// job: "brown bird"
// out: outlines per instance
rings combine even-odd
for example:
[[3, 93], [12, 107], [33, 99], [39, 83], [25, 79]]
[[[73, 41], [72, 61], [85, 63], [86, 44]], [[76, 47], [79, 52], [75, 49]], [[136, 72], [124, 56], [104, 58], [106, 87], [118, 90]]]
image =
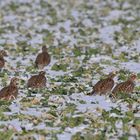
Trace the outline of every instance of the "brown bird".
[[110, 91], [111, 93], [111, 89], [112, 89], [114, 85], [114, 80], [112, 79], [116, 76], [117, 72], [116, 71], [109, 73], [109, 74], [106, 79], [103, 79], [97, 82], [93, 87], [93, 91], [87, 95], [97, 94], [101, 94], [100, 95], [109, 93]]
[[45, 72], [44, 71], [40, 71], [38, 75], [35, 75], [31, 77], [28, 81], [27, 86], [33, 88], [41, 88], [46, 87], [46, 81], [47, 81], [45, 76]]
[[7, 55], [6, 51], [2, 50], [0, 52], [0, 69], [4, 67], [5, 63], [4, 56], [8, 56]]
[[134, 82], [137, 77], [135, 74], [131, 74], [127, 81], [120, 83], [116, 85], [112, 92], [112, 96], [114, 96], [118, 93], [124, 93], [128, 94], [133, 92], [135, 85], [135, 83]]
[[9, 85], [5, 87], [0, 90], [0, 99], [11, 100], [11, 99], [15, 99], [17, 97], [18, 93], [17, 81], [20, 80], [18, 78], [14, 77], [13, 79], [12, 77], [10, 84]]
[[49, 64], [51, 59], [49, 53], [48, 55], [47, 47], [45, 46], [42, 47], [42, 52], [38, 54], [38, 55], [35, 61], [35, 64], [37, 68], [42, 69]]

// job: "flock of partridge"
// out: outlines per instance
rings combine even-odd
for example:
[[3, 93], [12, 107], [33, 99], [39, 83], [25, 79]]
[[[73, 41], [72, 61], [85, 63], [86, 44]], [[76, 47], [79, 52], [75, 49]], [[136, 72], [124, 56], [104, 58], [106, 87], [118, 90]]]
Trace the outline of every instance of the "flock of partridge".
[[[15, 99], [17, 97], [18, 93], [18, 85], [17, 87], [18, 81], [19, 79], [15, 77], [13, 78], [12, 78], [9, 85], [5, 87], [0, 90], [0, 99], [11, 100], [11, 99]], [[45, 72], [44, 71], [40, 71], [38, 75], [35, 75], [31, 77], [28, 81], [27, 86], [31, 88], [42, 88], [46, 86], [46, 81], [47, 81], [45, 76]], [[46, 46], [43, 46], [42, 48], [42, 52], [37, 55], [35, 62], [35, 66], [40, 69], [42, 69], [50, 63], [50, 55], [48, 53]], [[7, 56], [7, 53], [5, 51], [1, 50], [0, 53], [0, 68], [3, 68], [5, 63], [4, 56]]]
[[[110, 95], [113, 97], [116, 97], [116, 94], [119, 93], [123, 93], [128, 94], [133, 92], [135, 85], [135, 80], [137, 76], [136, 75], [132, 73], [128, 79], [126, 80], [128, 81], [122, 82], [118, 84], [114, 87], [114, 82], [113, 78], [116, 76], [117, 72], [115, 71], [116, 72], [111, 72], [106, 79], [103, 79], [97, 82], [93, 87], [93, 88], [92, 92], [87, 95], [97, 94], [101, 94], [99, 95], [105, 94], [103, 95], [111, 93]], [[113, 91], [112, 89], [113, 87]]]
[[[131, 74], [127, 81], [117, 84], [113, 90], [112, 89], [114, 86], [114, 82], [113, 78], [116, 76], [117, 72], [111, 72], [107, 77], [106, 79], [103, 79], [97, 82], [93, 87], [93, 91], [87, 95], [97, 94], [101, 94], [99, 95], [111, 93], [111, 89], [112, 91], [112, 96], [116, 96], [116, 94], [120, 92], [123, 93], [130, 93], [134, 90], [134, 86], [135, 86], [134, 82], [136, 78], [136, 76], [135, 74]], [[5, 87], [0, 90], [0, 99], [11, 100], [16, 98], [18, 94], [18, 89], [17, 84], [19, 79], [15, 77], [11, 79], [11, 81], [9, 85]], [[42, 88], [46, 86], [46, 80], [45, 73], [44, 71], [40, 71], [38, 75], [35, 75], [30, 78], [27, 83], [27, 86], [31, 88]], [[38, 54], [35, 61], [35, 65], [38, 69], [42, 69], [49, 64], [51, 59], [49, 54], [48, 53], [46, 46], [43, 46], [42, 48], [42, 52]], [[7, 56], [7, 53], [3, 50], [1, 50], [0, 53], [0, 68], [3, 68], [5, 64], [4, 56]]]

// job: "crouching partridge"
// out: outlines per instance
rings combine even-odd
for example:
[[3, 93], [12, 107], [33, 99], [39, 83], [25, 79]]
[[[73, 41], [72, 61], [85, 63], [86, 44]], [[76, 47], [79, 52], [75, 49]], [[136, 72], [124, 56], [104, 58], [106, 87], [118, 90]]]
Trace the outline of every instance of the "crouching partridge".
[[114, 80], [112, 79], [116, 76], [117, 72], [116, 71], [109, 73], [109, 74], [106, 79], [103, 79], [97, 82], [93, 87], [93, 91], [87, 95], [97, 94], [101, 94], [100, 95], [109, 93], [110, 91], [111, 93], [111, 89], [112, 89], [114, 85]]
[[136, 78], [138, 77], [134, 74], [131, 74], [127, 81], [117, 84], [113, 90], [112, 93], [113, 96], [116, 96], [117, 93], [123, 93], [128, 94], [133, 92], [135, 86], [135, 82], [134, 84]]
[[33, 88], [41, 88], [46, 87], [46, 81], [47, 81], [45, 76], [45, 72], [43, 71], [39, 72], [39, 73], [40, 74], [32, 76], [28, 81], [27, 86]]

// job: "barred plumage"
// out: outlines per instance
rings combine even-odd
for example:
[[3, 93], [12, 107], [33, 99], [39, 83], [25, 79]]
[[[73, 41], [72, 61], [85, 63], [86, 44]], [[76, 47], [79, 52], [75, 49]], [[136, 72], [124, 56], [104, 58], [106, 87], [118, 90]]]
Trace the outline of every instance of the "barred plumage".
[[39, 72], [39, 73], [40, 74], [32, 76], [28, 81], [27, 86], [33, 88], [41, 88], [46, 87], [46, 81], [47, 81], [45, 76], [45, 72], [43, 71]]
[[134, 80], [136, 79], [136, 75], [135, 74], [131, 74], [127, 81], [120, 83], [116, 85], [112, 92], [113, 95], [116, 95], [118, 93], [126, 93], [127, 94], [133, 92], [135, 85]]
[[113, 87], [114, 86], [114, 82], [113, 78], [116, 76], [116, 72], [111, 72], [106, 79], [103, 79], [97, 82], [93, 87], [93, 91], [90, 93], [88, 94], [91, 95], [95, 93], [96, 94], [100, 94], [100, 95], [109, 93]]

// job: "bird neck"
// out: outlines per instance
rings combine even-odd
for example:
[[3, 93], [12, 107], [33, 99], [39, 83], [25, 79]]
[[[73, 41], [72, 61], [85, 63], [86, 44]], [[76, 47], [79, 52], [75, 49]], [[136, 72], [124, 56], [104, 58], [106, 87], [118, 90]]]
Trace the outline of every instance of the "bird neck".
[[134, 80], [130, 78], [128, 80], [129, 82], [133, 82], [134, 84]]
[[48, 51], [47, 47], [43, 47], [42, 50], [42, 52], [47, 52]]
[[13, 87], [17, 87], [17, 85], [15, 83], [11, 82], [10, 81], [10, 86]]
[[47, 51], [47, 49], [44, 49], [44, 50], [41, 51], [44, 52], [46, 53]]
[[113, 79], [114, 77], [115, 76], [111, 75], [107, 78], [109, 79]]
[[39, 76], [44, 76], [44, 74], [39, 74]]

